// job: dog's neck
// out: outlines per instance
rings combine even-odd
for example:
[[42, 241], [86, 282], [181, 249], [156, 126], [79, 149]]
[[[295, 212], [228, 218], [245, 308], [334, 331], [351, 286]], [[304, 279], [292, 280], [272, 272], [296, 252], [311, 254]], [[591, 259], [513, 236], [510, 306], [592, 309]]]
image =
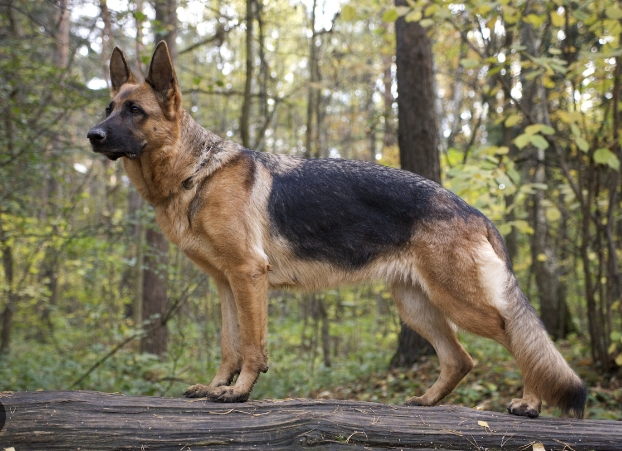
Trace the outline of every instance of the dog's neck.
[[162, 204], [182, 190], [184, 181], [194, 175], [202, 158], [202, 154], [219, 142], [221, 138], [200, 126], [190, 115], [186, 110], [182, 109], [179, 113], [180, 115], [177, 128], [170, 138], [169, 142], [155, 149], [147, 148], [141, 156], [135, 159], [123, 158], [123, 162], [130, 181], [145, 200], [154, 205]]

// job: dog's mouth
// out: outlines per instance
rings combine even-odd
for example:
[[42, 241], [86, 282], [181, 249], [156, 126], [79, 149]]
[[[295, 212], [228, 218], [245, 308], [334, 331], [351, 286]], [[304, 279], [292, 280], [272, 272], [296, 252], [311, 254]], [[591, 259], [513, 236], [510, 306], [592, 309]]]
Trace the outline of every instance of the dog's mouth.
[[139, 157], [142, 152], [142, 150], [146, 147], [146, 143], [143, 144], [140, 149], [136, 150], [112, 150], [100, 147], [92, 143], [92, 150], [96, 153], [101, 154], [105, 156], [110, 160], [115, 161], [121, 157], [125, 157], [129, 159], [135, 159]]

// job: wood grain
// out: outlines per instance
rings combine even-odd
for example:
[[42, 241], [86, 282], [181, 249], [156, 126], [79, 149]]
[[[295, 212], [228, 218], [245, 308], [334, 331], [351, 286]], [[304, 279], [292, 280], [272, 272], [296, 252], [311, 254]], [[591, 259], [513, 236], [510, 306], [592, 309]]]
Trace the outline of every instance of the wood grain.
[[454, 406], [422, 407], [404, 407], [352, 401], [299, 399], [282, 401], [256, 401], [240, 404], [215, 404], [202, 400], [128, 396], [85, 391], [61, 391], [57, 392], [5, 392], [0, 394], [0, 400], [7, 411], [7, 423], [0, 433], [0, 449], [14, 447], [16, 451], [49, 449], [120, 450], [285, 449], [308, 448], [335, 449], [502, 450], [532, 450], [534, 443], [541, 442], [546, 450], [585, 451], [589, 450], [610, 451], [622, 449], [622, 423], [613, 421], [545, 418], [530, 419]]

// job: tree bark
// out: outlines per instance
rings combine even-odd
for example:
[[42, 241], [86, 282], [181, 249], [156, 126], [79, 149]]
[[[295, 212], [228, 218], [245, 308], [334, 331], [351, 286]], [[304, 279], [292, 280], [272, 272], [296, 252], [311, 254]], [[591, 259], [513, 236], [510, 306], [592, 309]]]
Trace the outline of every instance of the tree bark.
[[[148, 321], [150, 326], [160, 324], [168, 309], [167, 286], [168, 242], [161, 232], [149, 227], [146, 232], [146, 240], [149, 245], [149, 250], [144, 258], [145, 266], [143, 277], [143, 322]], [[163, 354], [167, 351], [168, 335], [166, 324], [152, 330], [144, 337], [141, 343], [141, 351], [159, 355]]]
[[14, 261], [12, 248], [9, 243], [9, 239], [3, 229], [2, 222], [0, 222], [0, 250], [2, 253], [2, 259], [5, 283], [4, 290], [4, 294], [7, 302], [2, 314], [2, 329], [0, 337], [0, 358], [8, 354], [10, 350], [10, 344], [12, 332], [13, 317], [17, 301], [17, 296], [14, 287], [14, 276], [13, 265]]
[[[550, 227], [546, 216], [547, 208], [544, 190], [538, 190], [531, 198], [531, 214], [534, 232], [531, 238], [532, 262], [532, 270], [535, 275], [538, 297], [540, 304], [540, 316], [547, 331], [554, 339], [565, 338], [564, 328], [559, 326], [566, 321], [563, 315], [568, 311], [564, 298], [560, 299], [559, 295], [565, 291], [560, 287], [559, 268], [556, 253], [551, 241]], [[523, 89], [521, 103], [534, 119], [541, 123], [547, 123], [548, 109], [546, 92], [539, 76], [530, 80], [528, 76], [528, 71], [524, 71], [521, 75], [521, 82]], [[532, 182], [543, 185], [549, 183], [545, 162], [545, 150], [532, 146], [531, 151], [534, 166]], [[534, 28], [531, 24], [524, 24], [521, 35], [521, 40], [528, 53], [534, 57], [539, 57], [540, 39], [536, 36]]]
[[[434, 78], [434, 63], [431, 42], [424, 28], [417, 22], [406, 22], [404, 18], [399, 18], [396, 22], [396, 54], [398, 101], [398, 139], [401, 167], [437, 182], [441, 182], [440, 172], [438, 124], [436, 112], [436, 92]], [[391, 367], [411, 366], [421, 355], [433, 353], [433, 347], [423, 338], [403, 323], [398, 338], [398, 349], [391, 361]], [[406, 0], [396, 0], [396, 6], [408, 5]]]
[[304, 156], [308, 158], [319, 156], [317, 137], [317, 107], [318, 97], [317, 93], [318, 73], [318, 65], [317, 58], [318, 52], [316, 44], [317, 35], [316, 30], [316, 16], [317, 0], [313, 0], [310, 24], [312, 33], [309, 44], [309, 81], [307, 97], [307, 119], [305, 139], [305, 152]]
[[223, 404], [183, 399], [127, 396], [84, 391], [64, 392], [4, 393], [1, 398], [6, 410], [7, 422], [0, 434], [0, 446], [21, 451], [63, 449], [132, 450], [231, 449], [243, 450], [258, 449], [283, 450], [299, 449], [350, 450], [415, 449], [420, 451], [445, 450], [494, 450], [515, 451], [536, 449], [536, 443], [542, 443], [542, 449], [556, 451], [618, 451], [622, 442], [622, 429], [617, 421], [583, 420], [539, 417], [536, 421], [501, 413], [477, 410], [458, 406], [423, 407], [382, 405], [377, 403], [335, 400], [318, 400], [256, 401], [234, 404]]
[[[153, 226], [148, 226], [145, 233], [147, 252], [144, 258], [142, 322], [148, 321], [152, 324], [158, 324], [168, 309], [167, 288], [167, 278], [166, 269], [168, 262], [168, 242], [162, 233]], [[176, 64], [178, 52], [176, 43], [177, 29], [177, 0], [155, 0], [155, 7], [156, 19], [161, 24], [156, 34], [156, 43], [163, 39], [167, 44], [172, 62]], [[141, 352], [147, 352], [161, 356], [167, 351], [168, 335], [166, 325], [152, 330], [144, 338], [141, 343]]]
[[252, 84], [254, 61], [253, 44], [254, 0], [246, 0], [246, 76], [243, 103], [240, 121], [240, 132], [243, 146], [249, 149], [251, 144], [250, 129], [251, 97]]

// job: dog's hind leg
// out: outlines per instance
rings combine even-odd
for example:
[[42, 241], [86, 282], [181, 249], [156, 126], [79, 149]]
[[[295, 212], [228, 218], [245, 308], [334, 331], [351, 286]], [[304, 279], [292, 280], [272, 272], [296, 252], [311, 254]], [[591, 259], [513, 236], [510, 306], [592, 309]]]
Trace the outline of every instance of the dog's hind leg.
[[454, 327], [437, 307], [432, 304], [428, 296], [420, 286], [400, 283], [392, 285], [392, 293], [402, 320], [431, 343], [438, 355], [441, 371], [438, 379], [433, 385], [423, 396], [410, 398], [405, 402], [409, 405], [430, 406], [435, 405], [451, 392], [473, 367], [473, 360], [458, 341]]
[[221, 352], [222, 358], [220, 366], [215, 376], [209, 385], [196, 384], [188, 388], [184, 394], [188, 397], [196, 398], [201, 397], [206, 397], [210, 391], [218, 387], [230, 385], [236, 375], [240, 372], [242, 364], [242, 359], [240, 351], [240, 336], [238, 318], [238, 314], [234, 296], [228, 282], [215, 279], [221, 306], [222, 322], [221, 345]]

